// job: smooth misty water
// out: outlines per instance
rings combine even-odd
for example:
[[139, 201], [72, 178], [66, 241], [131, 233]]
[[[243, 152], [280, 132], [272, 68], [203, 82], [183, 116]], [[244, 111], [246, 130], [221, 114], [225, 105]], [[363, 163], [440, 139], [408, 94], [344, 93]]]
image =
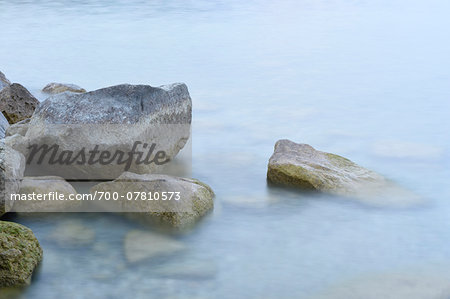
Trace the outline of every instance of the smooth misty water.
[[[43, 218], [17, 218], [13, 219], [32, 228], [43, 246], [45, 258], [31, 286], [22, 292], [25, 298], [133, 297], [138, 298], [182, 297], [195, 298], [303, 298], [346, 279], [379, 272], [401, 271], [410, 267], [450, 264], [450, 173], [448, 129], [450, 125], [450, 45], [448, 33], [450, 4], [446, 1], [328, 1], [232, 1], [153, 1], [150, 5], [140, 1], [33, 1], [0, 1], [0, 68], [10, 80], [21, 83], [39, 96], [38, 90], [51, 81], [74, 83], [90, 90], [125, 82], [158, 85], [179, 81], [187, 83], [194, 103], [193, 144], [193, 176], [211, 185], [217, 194], [215, 211], [190, 232], [174, 236], [189, 248], [182, 253], [165, 259], [132, 266], [126, 265], [123, 253], [123, 236], [130, 228], [144, 228], [114, 215], [76, 214]], [[402, 209], [371, 207], [329, 196], [314, 196], [267, 188], [265, 178], [266, 166], [276, 140], [281, 138], [308, 143], [322, 150], [340, 154], [381, 173], [425, 197], [427, 205]], [[73, 248], [56, 244], [47, 237], [61, 223], [75, 217], [97, 232], [94, 244]], [[162, 275], [154, 269], [167, 263], [178, 269], [198, 269], [190, 275]]]

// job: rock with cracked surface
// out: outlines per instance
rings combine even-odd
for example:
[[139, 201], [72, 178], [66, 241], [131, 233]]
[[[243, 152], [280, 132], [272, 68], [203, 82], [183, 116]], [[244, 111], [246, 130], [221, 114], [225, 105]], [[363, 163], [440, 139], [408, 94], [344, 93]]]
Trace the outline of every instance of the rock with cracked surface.
[[42, 89], [43, 92], [51, 94], [57, 94], [65, 92], [81, 93], [85, 93], [87, 91], [86, 90], [77, 85], [73, 84], [61, 83], [57, 83], [53, 82], [48, 84]]
[[358, 199], [364, 202], [376, 205], [387, 205], [402, 206], [421, 203], [421, 198], [415, 194], [399, 186], [377, 173], [360, 166], [353, 162], [343, 157], [337, 155], [316, 150], [312, 146], [305, 144], [300, 144], [287, 140], [280, 140], [275, 144], [274, 152], [269, 161], [267, 174], [267, 178], [269, 182], [274, 184], [295, 187], [306, 190], [315, 190], [344, 196]]
[[0, 115], [0, 139], [4, 138], [8, 129], [10, 126], [7, 120], [1, 112]]
[[43, 252], [38, 241], [31, 230], [28, 228], [19, 224], [5, 221], [0, 221], [0, 287], [13, 286], [22, 286], [30, 284], [32, 274], [35, 268], [39, 263], [42, 260]]
[[[137, 163], [137, 155], [133, 155], [133, 160], [127, 170], [124, 163], [118, 163], [120, 151], [126, 156], [121, 161], [126, 160], [127, 156], [133, 149], [133, 145], [138, 141], [137, 150], [147, 155], [154, 143], [154, 149], [147, 161], [153, 160], [158, 152], [164, 152], [164, 161], [169, 161], [183, 148], [190, 136], [190, 130], [192, 105], [186, 84], [178, 83], [158, 87], [153, 87], [146, 85], [132, 85], [126, 84], [109, 87], [81, 94], [67, 93], [58, 94], [47, 99], [37, 108], [29, 124], [25, 135], [27, 144], [58, 146], [57, 157], [62, 153], [70, 150], [73, 154], [72, 158], [82, 151], [86, 153], [91, 150], [106, 151], [112, 154], [102, 160], [113, 160], [108, 163], [88, 163], [64, 165], [57, 164], [53, 166], [45, 160], [32, 175], [42, 175], [51, 174], [76, 179], [115, 179], [124, 171], [128, 170], [138, 173], [149, 173], [164, 166], [159, 166], [154, 163]], [[27, 158], [30, 151], [22, 152]], [[99, 154], [93, 160], [98, 161]], [[28, 147], [16, 146], [21, 149]], [[83, 159], [79, 156], [77, 162]]]
[[27, 118], [31, 117], [34, 111], [39, 104], [39, 102], [26, 88], [19, 84], [15, 83], [7, 86], [0, 90], [0, 110], [4, 115], [10, 124], [14, 124]]

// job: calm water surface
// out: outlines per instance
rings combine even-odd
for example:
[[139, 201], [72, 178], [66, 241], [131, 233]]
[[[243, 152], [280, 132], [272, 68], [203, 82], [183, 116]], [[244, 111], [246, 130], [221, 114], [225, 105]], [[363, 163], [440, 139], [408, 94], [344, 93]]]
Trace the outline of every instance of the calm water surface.
[[[180, 254], [133, 266], [127, 265], [123, 251], [123, 237], [131, 228], [148, 229], [114, 215], [75, 214], [41, 218], [13, 218], [33, 229], [44, 249], [45, 258], [31, 286], [22, 292], [23, 298], [117, 298], [128, 296], [139, 298], [306, 298], [341, 281], [372, 273], [396, 271], [417, 267], [450, 264], [450, 187], [449, 182], [450, 74], [449, 3], [445, 1], [281, 1], [229, 1], [23, 1], [0, 1], [0, 68], [10, 80], [24, 85], [41, 99], [40, 88], [52, 81], [74, 83], [90, 90], [121, 83], [160, 85], [180, 81], [188, 85], [193, 101], [193, 176], [211, 185], [217, 194], [215, 211], [190, 232], [172, 236], [185, 244], [187, 249]], [[329, 196], [315, 196], [271, 189], [266, 186], [265, 172], [275, 141], [282, 138], [308, 143], [319, 149], [343, 155], [396, 181], [426, 198], [426, 204], [403, 209], [371, 207]], [[57, 226], [76, 218], [96, 232], [93, 244], [74, 248], [56, 243], [48, 237]], [[188, 274], [168, 275], [154, 270], [164, 266], [185, 270]]]

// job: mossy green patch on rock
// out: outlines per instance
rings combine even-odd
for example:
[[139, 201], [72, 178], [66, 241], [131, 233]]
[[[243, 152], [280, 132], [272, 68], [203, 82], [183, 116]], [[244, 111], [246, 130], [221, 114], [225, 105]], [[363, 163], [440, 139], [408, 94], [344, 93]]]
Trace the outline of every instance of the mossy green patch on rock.
[[19, 224], [5, 221], [0, 221], [0, 287], [28, 285], [30, 282], [32, 274], [35, 268], [42, 259], [43, 255], [43, 252], [38, 241], [31, 230], [28, 228]]
[[371, 204], [380, 205], [388, 205], [403, 206], [422, 202], [420, 197], [407, 190], [402, 188], [379, 174], [375, 172], [360, 166], [346, 158], [333, 154], [319, 151], [306, 144], [298, 144], [289, 140], [279, 140], [275, 146], [274, 152], [269, 161], [268, 167], [267, 178], [270, 183], [279, 185], [295, 187], [306, 190], [314, 190], [351, 197]]

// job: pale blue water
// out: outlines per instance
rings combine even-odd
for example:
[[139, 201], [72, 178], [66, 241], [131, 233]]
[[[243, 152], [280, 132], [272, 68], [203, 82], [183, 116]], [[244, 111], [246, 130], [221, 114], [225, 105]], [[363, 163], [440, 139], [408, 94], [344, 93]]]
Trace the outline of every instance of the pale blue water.
[[[123, 235], [131, 228], [143, 228], [118, 216], [93, 214], [67, 215], [62, 218], [78, 218], [96, 231], [95, 244], [80, 248], [61, 248], [46, 237], [63, 219], [15, 219], [33, 229], [44, 249], [45, 259], [31, 286], [22, 293], [25, 298], [117, 298], [121, 297], [140, 298], [304, 298], [344, 278], [379, 271], [393, 271], [411, 266], [450, 262], [450, 170], [448, 130], [450, 126], [450, 80], [449, 3], [445, 1], [290, 1], [117, 1], [0, 1], [0, 68], [10, 80], [24, 85], [41, 98], [38, 90], [51, 81], [74, 83], [90, 90], [121, 83], [140, 83], [156, 85], [179, 81], [187, 83], [194, 102], [193, 147], [193, 176], [211, 185], [217, 194], [215, 211], [192, 231], [175, 237], [188, 245], [188, 250], [170, 258], [127, 267], [123, 254]], [[427, 198], [427, 205], [407, 209], [375, 208], [324, 195], [320, 198], [266, 188], [266, 166], [275, 142], [282, 138], [308, 143], [319, 149], [343, 155], [396, 181]], [[205, 275], [198, 277], [167, 277], [152, 273], [153, 267], [169, 262], [189, 262], [209, 265]]]

